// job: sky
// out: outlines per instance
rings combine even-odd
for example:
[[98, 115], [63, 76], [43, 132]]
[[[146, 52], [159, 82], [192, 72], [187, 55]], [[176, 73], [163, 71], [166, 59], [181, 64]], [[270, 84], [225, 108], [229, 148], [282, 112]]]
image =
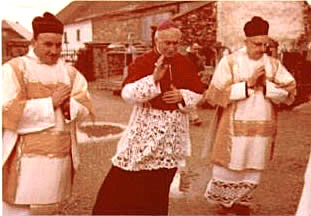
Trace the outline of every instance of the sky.
[[20, 24], [31, 32], [32, 32], [32, 28], [31, 23], [34, 17], [38, 16], [42, 16], [45, 11], [48, 11], [54, 14], [58, 13], [61, 10], [74, 0], [7, 0], [5, 1], [1, 1], [1, 5], [0, 14], [1, 20], [4, 19], [15, 22], [19, 22]]

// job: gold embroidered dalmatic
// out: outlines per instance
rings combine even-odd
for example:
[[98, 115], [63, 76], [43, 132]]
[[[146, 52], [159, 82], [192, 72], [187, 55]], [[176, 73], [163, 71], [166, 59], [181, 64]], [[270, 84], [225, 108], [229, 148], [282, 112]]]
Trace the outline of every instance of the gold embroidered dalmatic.
[[[210, 87], [204, 94], [205, 99], [211, 104], [218, 106], [217, 117], [215, 128], [210, 129], [216, 133], [208, 135], [214, 138], [209, 140], [213, 143], [213, 147], [211, 159], [213, 163], [234, 170], [242, 170], [249, 169], [264, 170], [266, 158], [269, 157], [269, 150], [275, 138], [277, 122], [275, 110], [275, 106], [281, 103], [289, 104], [293, 102], [296, 92], [295, 87], [295, 81], [293, 77], [277, 59], [264, 55], [261, 59], [256, 61], [249, 59], [245, 49], [240, 50], [223, 58], [218, 65], [212, 79]], [[257, 67], [264, 65], [266, 73], [266, 93], [261, 89], [248, 89], [249, 96], [246, 95], [246, 81], [250, 77]]]
[[[72, 183], [73, 175], [79, 164], [79, 157], [75, 135], [76, 124], [84, 119], [89, 115], [93, 116], [93, 109], [87, 89], [87, 83], [83, 76], [74, 68], [66, 64], [61, 59], [54, 65], [49, 65], [41, 64], [31, 48], [29, 53], [25, 56], [16, 58], [3, 65], [2, 74], [3, 102], [2, 100], [3, 132], [3, 197], [4, 201], [14, 204], [47, 204], [59, 202], [70, 195]], [[70, 109], [70, 120], [65, 120], [64, 116], [60, 108], [54, 110], [51, 97], [53, 92], [62, 85], [66, 85], [71, 87]]]

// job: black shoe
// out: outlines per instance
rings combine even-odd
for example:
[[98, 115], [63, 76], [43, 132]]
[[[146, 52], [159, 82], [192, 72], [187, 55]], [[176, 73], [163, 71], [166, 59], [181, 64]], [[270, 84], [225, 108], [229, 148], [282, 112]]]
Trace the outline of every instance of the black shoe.
[[232, 213], [234, 213], [233, 208], [228, 208], [223, 206], [219, 206], [219, 208], [214, 212], [218, 215], [236, 215]]
[[246, 215], [251, 215], [251, 208], [248, 206], [239, 204], [235, 204], [232, 209], [234, 213], [236, 213], [238, 215], [243, 215], [248, 216]]

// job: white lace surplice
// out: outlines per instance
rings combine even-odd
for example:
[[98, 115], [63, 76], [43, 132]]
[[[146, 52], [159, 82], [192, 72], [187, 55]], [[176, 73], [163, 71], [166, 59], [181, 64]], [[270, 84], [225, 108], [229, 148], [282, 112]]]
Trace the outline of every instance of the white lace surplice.
[[[112, 160], [114, 165], [127, 170], [148, 170], [162, 168], [172, 168], [176, 167], [183, 161], [185, 156], [191, 153], [188, 118], [188, 114], [177, 110], [163, 110], [155, 109], [145, 104], [143, 104], [161, 93], [159, 86], [156, 86], [152, 76], [147, 76], [133, 83], [127, 84], [122, 91], [122, 97], [130, 103], [135, 104], [128, 127], [118, 145], [117, 153]], [[190, 107], [197, 103], [201, 96], [188, 90], [180, 90], [185, 101], [186, 107]]]
[[226, 207], [232, 207], [233, 204], [238, 203], [245, 205], [250, 205], [253, 198], [252, 195], [253, 192], [259, 183], [261, 175], [261, 171], [255, 170], [234, 171], [214, 164], [213, 169], [213, 177], [209, 182], [204, 196], [207, 198], [209, 202], [215, 203], [219, 203]]

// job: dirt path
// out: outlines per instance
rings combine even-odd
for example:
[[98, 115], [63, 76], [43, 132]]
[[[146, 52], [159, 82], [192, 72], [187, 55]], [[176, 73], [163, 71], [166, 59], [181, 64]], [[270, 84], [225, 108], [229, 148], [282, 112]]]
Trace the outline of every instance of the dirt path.
[[[291, 215], [295, 213], [301, 193], [303, 182], [303, 176], [307, 162], [308, 157], [310, 150], [311, 136], [310, 132], [311, 124], [311, 114], [292, 112], [281, 112], [279, 116], [279, 126], [274, 159], [269, 164], [262, 177], [262, 182], [256, 190], [253, 215]], [[170, 212], [174, 214], [183, 215], [195, 214], [208, 215], [214, 214], [218, 208], [207, 203], [203, 196], [209, 175], [208, 165], [203, 162], [197, 157], [191, 157], [192, 162], [189, 168], [193, 173], [200, 175], [192, 182], [195, 186], [188, 197], [171, 199]], [[193, 140], [197, 140], [198, 134]]]
[[[279, 116], [279, 126], [274, 160], [269, 165], [262, 178], [262, 182], [257, 189], [254, 206], [254, 215], [283, 215], [294, 214], [296, 209], [302, 188], [303, 180], [303, 174], [306, 166], [308, 154], [310, 150], [311, 134], [310, 135], [311, 121], [311, 114], [299, 112], [281, 112]], [[98, 190], [103, 179], [111, 165], [110, 159], [115, 151], [117, 140], [96, 144], [80, 145], [82, 159], [81, 164], [74, 182], [73, 197], [60, 205], [60, 214], [73, 215], [90, 214]], [[196, 214], [205, 215], [214, 215], [217, 207], [209, 205], [203, 196], [210, 173], [209, 165], [200, 156], [203, 145], [204, 145], [205, 135], [213, 110], [200, 110], [199, 114], [204, 121], [202, 127], [191, 127], [192, 151], [192, 156], [188, 158], [186, 172], [188, 169], [188, 175], [191, 182], [190, 191], [183, 196], [171, 196], [170, 203], [170, 214], [175, 215], [192, 215]], [[100, 120], [125, 124], [127, 123], [132, 109], [131, 106], [125, 103], [118, 97], [111, 94], [111, 92], [93, 92], [92, 94], [97, 112], [97, 119]], [[54, 208], [50, 208], [46, 213], [56, 213]]]

